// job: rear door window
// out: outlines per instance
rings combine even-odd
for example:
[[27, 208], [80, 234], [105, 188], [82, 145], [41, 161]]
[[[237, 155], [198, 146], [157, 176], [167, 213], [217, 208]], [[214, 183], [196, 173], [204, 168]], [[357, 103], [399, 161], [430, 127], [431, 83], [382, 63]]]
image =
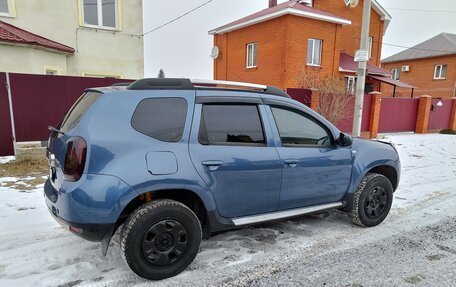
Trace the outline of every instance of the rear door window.
[[187, 113], [187, 101], [182, 98], [154, 98], [150, 99], [146, 99], [141, 101], [137, 107], [132, 118], [132, 125], [135, 130], [157, 140], [165, 142], [178, 142], [182, 139]]
[[86, 92], [81, 96], [71, 108], [60, 125], [59, 130], [65, 133], [74, 127], [81, 119], [87, 111], [95, 102], [102, 94], [98, 92]]
[[202, 116], [199, 135], [199, 143], [206, 145], [246, 145], [265, 146], [265, 140], [260, 116], [256, 105], [224, 105], [208, 104], [203, 106]]

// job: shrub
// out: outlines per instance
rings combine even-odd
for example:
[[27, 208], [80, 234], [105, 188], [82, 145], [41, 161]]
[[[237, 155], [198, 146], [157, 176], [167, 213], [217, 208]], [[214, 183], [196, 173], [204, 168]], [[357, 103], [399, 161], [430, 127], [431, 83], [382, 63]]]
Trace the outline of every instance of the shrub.
[[297, 76], [297, 78], [300, 88], [315, 89], [320, 92], [320, 97], [318, 109], [317, 111], [327, 119], [334, 124], [336, 124], [342, 121], [350, 118], [353, 113], [354, 101], [354, 96], [350, 93], [347, 90], [343, 79], [329, 75], [321, 75], [320, 73], [313, 71], [306, 71]]

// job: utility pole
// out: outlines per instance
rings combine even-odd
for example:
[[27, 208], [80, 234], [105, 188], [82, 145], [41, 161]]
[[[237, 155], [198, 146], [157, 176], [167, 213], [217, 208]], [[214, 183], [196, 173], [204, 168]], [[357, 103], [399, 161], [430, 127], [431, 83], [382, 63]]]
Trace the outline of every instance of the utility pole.
[[363, 106], [364, 96], [365, 83], [367, 71], [367, 64], [369, 57], [368, 44], [369, 30], [370, 26], [371, 4], [371, 0], [364, 0], [363, 12], [362, 25], [360, 46], [360, 50], [356, 54], [355, 61], [359, 62], [357, 73], [357, 77], [356, 94], [354, 110], [353, 125], [352, 134], [359, 137], [361, 133], [361, 126]]

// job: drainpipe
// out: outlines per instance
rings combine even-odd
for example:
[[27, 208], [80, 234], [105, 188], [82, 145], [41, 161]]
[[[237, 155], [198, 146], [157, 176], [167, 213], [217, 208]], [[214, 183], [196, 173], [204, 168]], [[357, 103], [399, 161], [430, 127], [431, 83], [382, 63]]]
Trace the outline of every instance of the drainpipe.
[[11, 125], [13, 140], [13, 145], [14, 153], [16, 156], [16, 141], [15, 126], [13, 108], [12, 97], [10, 81], [9, 73], [7, 71], [6, 74], [6, 80], [8, 97], [9, 103], [10, 117]]
[[456, 98], [456, 80], [455, 82], [454, 89], [453, 98]]

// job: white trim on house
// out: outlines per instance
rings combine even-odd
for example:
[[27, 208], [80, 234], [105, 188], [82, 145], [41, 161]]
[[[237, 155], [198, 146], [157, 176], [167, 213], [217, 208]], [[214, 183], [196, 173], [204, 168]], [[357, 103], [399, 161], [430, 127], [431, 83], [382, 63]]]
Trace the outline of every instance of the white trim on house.
[[384, 29], [383, 34], [385, 34], [388, 27], [392, 19], [391, 15], [375, 0], [372, 0], [372, 7], [376, 13], [377, 12], [381, 17], [381, 21], [382, 19], [385, 23], [384, 24]]
[[304, 11], [292, 8], [286, 8], [276, 12], [265, 15], [246, 21], [236, 24], [225, 27], [221, 29], [215, 29], [208, 32], [210, 35], [227, 33], [235, 30], [253, 25], [262, 22], [266, 21], [283, 16], [288, 14], [297, 16], [329, 22], [344, 25], [351, 25], [351, 21], [342, 18], [324, 15], [316, 13]]

